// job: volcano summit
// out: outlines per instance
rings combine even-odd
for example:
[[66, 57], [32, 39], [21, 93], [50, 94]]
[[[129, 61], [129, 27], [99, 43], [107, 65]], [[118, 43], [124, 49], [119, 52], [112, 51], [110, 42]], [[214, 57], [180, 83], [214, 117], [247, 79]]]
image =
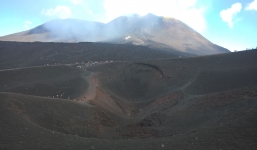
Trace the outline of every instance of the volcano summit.
[[223, 53], [229, 52], [228, 50], [212, 43], [184, 23], [174, 18], [167, 18], [149, 14], [145, 16], [140, 16], [136, 14], [129, 17], [123, 16], [117, 18], [106, 24], [98, 22], [70, 19], [63, 19], [53, 20], [27, 31], [22, 32], [0, 37], [0, 41], [8, 41], [31, 42], [35, 41], [48, 42], [103, 42], [121, 44], [130, 44], [147, 46], [153, 48], [169, 50], [173, 50], [195, 54], [200, 55]]

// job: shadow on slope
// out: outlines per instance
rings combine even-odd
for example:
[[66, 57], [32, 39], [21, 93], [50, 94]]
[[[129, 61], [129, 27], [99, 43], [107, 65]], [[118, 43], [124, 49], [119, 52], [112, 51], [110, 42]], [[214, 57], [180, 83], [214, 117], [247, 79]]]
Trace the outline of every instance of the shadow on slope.
[[[90, 138], [112, 138], [114, 134], [106, 133], [110, 131], [111, 127], [118, 123], [108, 115], [97, 108], [92, 106], [88, 104], [82, 104], [75, 101], [63, 100], [62, 99], [44, 98], [36, 96], [29, 96], [21, 94], [7, 93], [0, 93], [1, 101], [1, 106], [5, 106], [1, 110], [6, 113], [5, 117], [1, 119], [8, 119], [4, 118], [10, 115], [9, 121], [6, 121], [6, 125], [9, 126], [8, 130], [12, 128], [21, 128], [17, 130], [30, 130], [31, 128], [38, 127], [44, 130], [50, 131], [54, 134], [62, 134], [72, 135]], [[11, 121], [16, 121], [19, 120], [18, 126], [10, 125]], [[22, 124], [26, 124], [25, 128], [23, 128]], [[109, 127], [107, 132], [106, 129], [107, 127]]]
[[158, 85], [161, 80], [162, 76], [162, 71], [156, 66], [148, 64], [140, 63], [134, 63], [136, 64], [131, 64], [126, 66], [123, 71], [119, 73], [119, 77], [112, 78], [108, 80], [109, 86], [112, 91], [116, 90], [115, 93], [123, 98], [129, 99], [133, 101], [136, 101], [147, 100], [147, 98], [143, 98], [147, 95], [153, 92], [152, 90], [156, 89]]
[[89, 67], [87, 70], [100, 73], [96, 76], [99, 81], [99, 86], [105, 91], [111, 95], [123, 101], [131, 103], [135, 106], [137, 105], [136, 109], [140, 109], [158, 98], [163, 97], [177, 91], [181, 91], [182, 96], [190, 94], [207, 94], [217, 92], [219, 92], [241, 88], [255, 86], [257, 83], [255, 76], [257, 76], [256, 65], [257, 63], [255, 58], [257, 51], [245, 51], [247, 52], [242, 52], [209, 56], [185, 58], [164, 59], [135, 61], [125, 62], [120, 62]]
[[8, 70], [4, 71], [0, 71], [0, 92], [12, 92], [25, 94], [30, 95], [34, 95], [48, 97], [57, 97], [67, 99], [69, 95], [71, 99], [75, 98], [85, 91], [88, 87], [88, 83], [84, 80], [83, 76], [87, 76], [87, 73], [81, 70], [67, 66], [49, 66], [45, 67], [36, 67], [20, 69]]
[[233, 68], [213, 69], [206, 69], [201, 71], [194, 82], [188, 86], [185, 90], [187, 93], [195, 95], [207, 94], [215, 92], [220, 92], [235, 89], [246, 87], [250, 87], [256, 85], [257, 85], [257, 68], [255, 67], [246, 67], [242, 68]]

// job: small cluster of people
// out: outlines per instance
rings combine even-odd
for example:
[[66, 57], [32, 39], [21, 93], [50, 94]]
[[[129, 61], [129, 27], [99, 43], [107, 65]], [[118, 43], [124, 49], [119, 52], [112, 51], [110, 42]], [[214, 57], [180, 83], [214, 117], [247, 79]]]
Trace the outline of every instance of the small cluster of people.
[[[84, 65], [80, 65], [76, 67], [81, 68], [84, 66], [87, 67], [93, 65], [101, 64], [106, 63], [110, 63], [115, 61], [111, 60], [106, 60], [104, 61], [89, 61], [86, 63], [85, 64], [83, 60], [81, 63], [75, 62], [77, 63], [70, 63], [73, 64], [82, 64]], [[61, 63], [56, 63], [52, 64], [46, 63], [48, 64], [44, 64], [44, 66], [54, 66], [52, 65], [57, 66], [61, 65]]]
[[75, 101], [81, 101], [86, 100], [86, 96], [85, 95], [83, 100], [83, 98], [79, 98], [73, 100]]
[[84, 99], [80, 98], [76, 98], [78, 99], [73, 99], [77, 101], [82, 101]]
[[[86, 96], [82, 97], [84, 98], [71, 99], [70, 94], [67, 98], [68, 100], [81, 101], [86, 100]], [[55, 94], [51, 97], [56, 98], [63, 98], [64, 94], [64, 92], [59, 92], [61, 93]]]
[[[82, 68], [94, 65], [108, 63], [113, 62], [113, 60], [107, 60], [105, 61], [98, 61], [100, 62], [96, 61], [89, 61], [86, 63], [83, 62], [82, 64], [84, 65], [80, 65], [76, 67], [81, 69], [82, 69]], [[77, 61], [76, 64], [78, 64]]]
[[[60, 92], [60, 93], [55, 94], [51, 97], [56, 98], [63, 98], [64, 94], [64, 92]], [[55, 97], [55, 95], [56, 95], [56, 96]]]

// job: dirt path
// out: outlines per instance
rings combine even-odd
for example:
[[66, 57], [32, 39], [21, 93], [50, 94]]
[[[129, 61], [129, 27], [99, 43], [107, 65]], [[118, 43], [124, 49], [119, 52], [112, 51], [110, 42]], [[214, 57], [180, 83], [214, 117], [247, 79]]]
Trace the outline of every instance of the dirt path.
[[[84, 93], [78, 98], [82, 98], [84, 102], [85, 101], [91, 100], [95, 97], [96, 93], [96, 87], [97, 85], [94, 77], [95, 73], [91, 72], [89, 73], [91, 74], [85, 77], [86, 76], [81, 76], [88, 82], [89, 86], [85, 93]], [[85, 96], [86, 98], [86, 99], [84, 98]]]
[[185, 89], [194, 82], [199, 75], [201, 70], [202, 69], [198, 69], [195, 74], [194, 74], [192, 79], [191, 79], [185, 84], [181, 87], [179, 88], [184, 92]]
[[34, 66], [22, 67], [16, 68], [4, 69], [0, 70], [0, 72], [14, 70], [26, 69], [31, 68], [40, 68], [54, 66], [70, 66], [70, 64], [63, 64], [59, 65], [49, 65], [45, 66], [41, 65], [42, 66]]

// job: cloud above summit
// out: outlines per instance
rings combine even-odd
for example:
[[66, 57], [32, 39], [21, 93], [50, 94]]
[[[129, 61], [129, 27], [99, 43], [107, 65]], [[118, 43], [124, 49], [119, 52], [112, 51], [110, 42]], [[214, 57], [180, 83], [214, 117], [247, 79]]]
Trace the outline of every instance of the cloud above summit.
[[41, 14], [47, 16], [51, 17], [64, 19], [72, 17], [72, 13], [71, 9], [67, 6], [56, 6], [56, 8], [43, 9], [41, 12]]
[[242, 7], [241, 3], [236, 3], [234, 4], [229, 8], [221, 11], [220, 14], [221, 17], [224, 22], [227, 22], [230, 28], [233, 28], [235, 20], [237, 14], [241, 11]]
[[150, 0], [152, 1], [146, 0], [139, 0], [135, 1], [121, 0], [118, 1], [114, 0], [105, 0], [104, 4], [105, 14], [106, 16], [104, 22], [108, 22], [115, 18], [120, 16], [121, 15], [130, 15], [136, 13], [140, 15], [145, 15], [149, 13], [152, 13], [159, 16], [172, 17], [173, 17], [182, 21], [190, 26], [197, 31], [200, 32], [204, 31], [206, 28], [206, 23], [204, 15], [205, 11], [205, 10], [204, 6], [199, 6], [197, 0]]
[[[256, 19], [257, 13], [257, 0], [241, 0], [237, 1], [231, 0], [227, 1], [221, 0], [53, 0], [36, 1], [34, 0], [18, 0], [12, 1], [4, 0], [0, 0], [0, 27], [1, 25], [0, 36], [2, 36], [33, 28], [51, 20], [70, 18], [92, 21], [102, 22], [106, 23], [122, 15], [129, 16], [135, 14], [144, 15], [150, 13], [154, 14], [158, 16], [171, 17], [178, 19], [197, 31], [203, 36], [217, 44], [232, 50], [237, 49], [243, 49], [247, 47], [256, 47], [257, 34], [253, 34], [257, 32], [257, 23]], [[233, 5], [240, 2], [241, 6], [239, 4]]]
[[72, 3], [76, 5], [82, 3], [82, 0], [70, 0]]
[[254, 1], [248, 4], [247, 5], [245, 9], [248, 10], [257, 10], [257, 0], [254, 0]]

